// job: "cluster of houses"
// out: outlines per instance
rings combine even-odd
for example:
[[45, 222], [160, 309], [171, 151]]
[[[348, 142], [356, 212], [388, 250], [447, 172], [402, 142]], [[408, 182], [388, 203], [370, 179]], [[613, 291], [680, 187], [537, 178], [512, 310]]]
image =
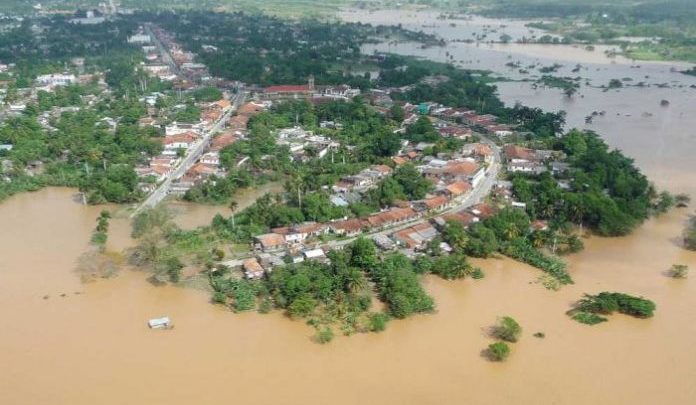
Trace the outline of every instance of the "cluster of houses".
[[[40, 75], [35, 79], [32, 86], [28, 88], [18, 89], [15, 99], [9, 101], [5, 99], [9, 85], [14, 81], [10, 79], [4, 80], [0, 80], [0, 103], [7, 104], [6, 111], [10, 114], [19, 114], [26, 110], [28, 104], [37, 102], [39, 91], [52, 92], [57, 88], [74, 84], [84, 85], [92, 82], [96, 82], [100, 86], [102, 91], [106, 91], [107, 87], [102, 73], [84, 74], [79, 74], [84, 63], [84, 58], [73, 58], [71, 69], [62, 72]], [[0, 73], [7, 73], [12, 77], [15, 64], [0, 64]], [[96, 96], [92, 95], [82, 96], [84, 102], [91, 105], [96, 100]]]
[[307, 84], [301, 85], [277, 85], [264, 88], [253, 89], [253, 96], [258, 99], [263, 100], [307, 99], [313, 102], [318, 102], [334, 100], [348, 100], [361, 94], [360, 89], [353, 88], [345, 84], [332, 86], [330, 85], [315, 85], [313, 76], [310, 76]]
[[316, 157], [322, 158], [327, 155], [331, 150], [336, 150], [341, 144], [325, 136], [316, 135], [310, 131], [306, 131], [300, 127], [296, 126], [297, 127], [281, 129], [276, 133], [277, 144], [283, 146], [287, 146], [294, 161], [303, 162], [311, 158]]
[[[381, 233], [372, 234], [371, 238], [381, 250], [397, 250], [409, 256], [413, 256], [426, 249], [431, 242], [439, 236], [448, 222], [455, 222], [467, 227], [493, 215], [498, 211], [496, 207], [486, 203], [481, 203], [464, 210], [446, 213], [423, 220], [425, 213], [409, 207], [394, 207], [362, 219], [353, 218], [326, 223], [310, 222], [294, 226], [272, 229], [271, 233], [255, 236], [254, 241], [255, 256], [242, 262], [242, 271], [248, 279], [259, 279], [275, 267], [284, 265], [289, 262], [297, 263], [306, 260], [328, 261], [326, 254], [330, 246], [321, 247], [321, 243], [316, 240], [319, 236], [331, 234], [348, 237], [356, 236], [364, 232], [396, 227], [395, 231], [389, 234]], [[453, 249], [442, 241], [439, 246], [446, 254]], [[534, 224], [539, 227], [545, 224]]]
[[[354, 218], [325, 223], [306, 223], [291, 227], [272, 229], [270, 233], [256, 236], [254, 249], [264, 252], [276, 252], [302, 248], [307, 241], [325, 234], [332, 234], [349, 237], [357, 235], [366, 230], [377, 231], [405, 225], [450, 209], [463, 201], [486, 175], [486, 162], [490, 162], [492, 152], [486, 144], [470, 144], [454, 158], [445, 160], [430, 156], [424, 157], [412, 150], [393, 158], [396, 165], [412, 161], [425, 178], [433, 182], [435, 189], [422, 200], [397, 202], [395, 206], [361, 219]], [[341, 207], [360, 200], [362, 194], [374, 187], [382, 180], [393, 173], [393, 169], [385, 165], [374, 165], [357, 174], [344, 177], [332, 187], [331, 203]], [[386, 247], [398, 246], [413, 250], [418, 249], [437, 235], [435, 224], [421, 221], [410, 227], [398, 230], [389, 236], [379, 236], [377, 242], [379, 246]], [[469, 214], [474, 218], [479, 218], [474, 214]]]
[[519, 173], [540, 174], [550, 170], [555, 174], [563, 173], [569, 169], [570, 165], [562, 161], [567, 157], [561, 151], [543, 150], [535, 150], [512, 144], [504, 145], [503, 151], [506, 161], [506, 167], [509, 173]]
[[[471, 129], [502, 138], [510, 137], [515, 131], [514, 126], [498, 123], [498, 117], [491, 114], [479, 114], [475, 111], [464, 108], [455, 108], [432, 102], [427, 102], [416, 105], [407, 103], [402, 106], [404, 111], [404, 125], [409, 125], [413, 123], [422, 115], [427, 115], [432, 118], [441, 135], [445, 137], [454, 137], [465, 139], [472, 135]], [[400, 88], [372, 89], [366, 95], [367, 100], [383, 114], [387, 114], [395, 102], [390, 94], [408, 91], [410, 86]], [[423, 79], [427, 80], [441, 80], [438, 76]], [[455, 122], [461, 125], [450, 125]]]
[[[161, 139], [163, 150], [161, 155], [151, 158], [146, 166], [137, 167], [136, 172], [144, 180], [140, 187], [146, 192], [152, 190], [174, 170], [180, 162], [182, 157], [186, 155], [187, 151], [202, 141], [203, 134], [211, 129], [215, 124], [232, 106], [229, 100], [222, 99], [214, 102], [201, 104], [202, 109], [201, 120], [195, 123], [184, 123], [174, 122], [164, 127], [164, 135]], [[176, 194], [182, 194], [198, 182], [204, 181], [211, 176], [224, 176], [225, 172], [221, 169], [219, 151], [224, 147], [234, 142], [238, 138], [229, 136], [226, 132], [213, 139], [208, 147], [209, 149], [189, 171], [173, 185], [172, 192]], [[157, 121], [151, 117], [147, 117], [140, 120], [140, 125], [157, 126]]]

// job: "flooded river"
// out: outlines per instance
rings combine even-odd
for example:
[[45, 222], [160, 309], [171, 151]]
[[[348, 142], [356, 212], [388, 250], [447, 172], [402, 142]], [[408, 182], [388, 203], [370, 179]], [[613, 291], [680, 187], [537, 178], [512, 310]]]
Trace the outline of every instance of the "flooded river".
[[[426, 288], [436, 298], [438, 313], [391, 323], [385, 333], [339, 338], [325, 347], [311, 342], [312, 329], [279, 314], [234, 314], [210, 304], [206, 293], [194, 290], [150, 285], [141, 272], [125, 271], [113, 278], [82, 285], [74, 272], [77, 258], [86, 248], [99, 208], [74, 204], [70, 189], [47, 189], [14, 197], [0, 205], [2, 255], [0, 259], [0, 355], [4, 362], [0, 374], [0, 404], [113, 404], [136, 403], [165, 404], [210, 404], [233, 401], [241, 404], [360, 403], [399, 404], [497, 404], [510, 403], [569, 404], [610, 403], [614, 404], [691, 403], [696, 396], [692, 382], [696, 375], [696, 355], [691, 340], [696, 331], [696, 284], [691, 280], [672, 280], [661, 273], [675, 261], [696, 266], [696, 255], [683, 250], [674, 242], [685, 217], [683, 210], [649, 222], [628, 239], [589, 239], [586, 250], [569, 261], [576, 284], [553, 293], [534, 283], [539, 271], [508, 260], [478, 261], [487, 274], [485, 279], [450, 282], [427, 277]], [[648, 296], [659, 305], [655, 318], [643, 321], [616, 315], [606, 323], [591, 328], [571, 321], [564, 313], [570, 303], [586, 292], [592, 292], [615, 290]], [[524, 327], [524, 335], [505, 364], [484, 361], [479, 352], [491, 341], [484, 332], [503, 313], [516, 317]], [[126, 220], [112, 220], [111, 247], [115, 249], [128, 245]], [[149, 331], [145, 320], [160, 315], [171, 315], [176, 325], [172, 331]], [[543, 340], [530, 336], [539, 330], [547, 335]]]
[[[193, 229], [200, 226], [209, 225], [213, 217], [218, 214], [225, 216], [229, 216], [232, 212], [227, 205], [208, 205], [191, 203], [180, 200], [172, 200], [167, 202], [168, 207], [174, 215], [174, 219], [178, 226], [184, 229]], [[254, 188], [247, 188], [238, 190], [235, 194], [233, 198], [237, 203], [237, 212], [238, 212], [250, 206], [260, 197], [268, 193], [278, 193], [284, 191], [283, 182], [270, 182]]]
[[[312, 329], [278, 314], [234, 314], [210, 303], [206, 292], [167, 286], [157, 288], [146, 281], [146, 274], [125, 270], [116, 277], [83, 284], [75, 271], [80, 255], [86, 251], [100, 208], [75, 204], [72, 190], [52, 188], [12, 197], [0, 205], [0, 404], [213, 404], [234, 402], [244, 404], [515, 404], [688, 404], [696, 402], [696, 350], [691, 342], [696, 331], [696, 278], [675, 281], [662, 274], [672, 263], [685, 263], [696, 269], [696, 254], [681, 249], [677, 240], [689, 211], [679, 210], [650, 221], [629, 237], [616, 239], [589, 238], [584, 251], [568, 259], [575, 284], [553, 293], [534, 283], [540, 271], [506, 259], [476, 261], [487, 273], [483, 280], [446, 281], [428, 277], [424, 283], [437, 302], [437, 313], [391, 323], [384, 333], [337, 338], [326, 347], [311, 342]], [[583, 85], [584, 98], [565, 99], [558, 90], [532, 90], [528, 83], [512, 82], [499, 86], [503, 99], [568, 111], [570, 125], [584, 126], [583, 117], [593, 110], [607, 110], [606, 115], [589, 126], [632, 157], [660, 187], [696, 194], [694, 89], [631, 88], [611, 93]], [[605, 290], [643, 295], [657, 302], [656, 317], [644, 321], [618, 315], [593, 328], [571, 321], [564, 313], [580, 295]], [[512, 315], [523, 325], [524, 335], [505, 364], [486, 362], [479, 353], [492, 341], [484, 332], [500, 315]], [[649, 74], [656, 81], [691, 83], [661, 63], [634, 69], [629, 65], [602, 63], [588, 67], [583, 75], [600, 84], [615, 76]], [[178, 205], [180, 225], [191, 227], [206, 223], [221, 208]], [[481, 68], [490, 63], [502, 71], [509, 54], [457, 43], [457, 47], [476, 50], [476, 56], [455, 59], [480, 59]], [[109, 249], [120, 250], [130, 244], [128, 220], [116, 218], [111, 223]], [[176, 329], [169, 331], [149, 331], [145, 320], [162, 315], [172, 316]], [[672, 101], [668, 108], [658, 106], [662, 97]], [[543, 340], [531, 336], [537, 330], [547, 334]], [[413, 52], [442, 52], [440, 48]], [[538, 56], [518, 56], [534, 61]]]

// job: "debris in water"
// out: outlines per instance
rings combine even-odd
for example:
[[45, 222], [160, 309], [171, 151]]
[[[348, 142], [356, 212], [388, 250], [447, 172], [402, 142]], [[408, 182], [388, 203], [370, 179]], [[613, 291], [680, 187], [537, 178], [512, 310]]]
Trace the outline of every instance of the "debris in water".
[[170, 318], [165, 316], [166, 317], [154, 318], [149, 320], [148, 322], [148, 326], [152, 329], [172, 329], [173, 327]]

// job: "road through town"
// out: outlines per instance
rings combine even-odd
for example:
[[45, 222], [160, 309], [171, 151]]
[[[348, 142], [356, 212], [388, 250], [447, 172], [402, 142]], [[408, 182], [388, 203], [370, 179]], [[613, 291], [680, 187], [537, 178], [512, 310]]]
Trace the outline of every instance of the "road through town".
[[245, 93], [241, 92], [234, 96], [232, 106], [209, 130], [205, 131], [201, 139], [197, 141], [195, 145], [190, 148], [180, 163], [167, 177], [135, 210], [132, 214], [132, 217], [143, 209], [154, 207], [165, 198], [168, 194], [172, 185], [173, 181], [183, 176], [196, 162], [207, 149], [213, 137], [227, 122], [229, 118], [238, 108], [244, 101], [246, 97]]

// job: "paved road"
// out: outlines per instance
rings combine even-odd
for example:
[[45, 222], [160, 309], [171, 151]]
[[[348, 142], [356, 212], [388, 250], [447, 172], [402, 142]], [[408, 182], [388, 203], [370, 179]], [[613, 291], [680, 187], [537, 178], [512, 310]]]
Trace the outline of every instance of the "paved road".
[[183, 176], [198, 160], [201, 156], [208, 148], [214, 134], [224, 127], [229, 118], [238, 108], [244, 101], [246, 96], [245, 93], [240, 93], [234, 96], [232, 107], [216, 122], [212, 128], [204, 133], [202, 138], [193, 146], [189, 149], [181, 162], [174, 170], [135, 210], [132, 214], [132, 217], [145, 208], [151, 208], [155, 206], [165, 198], [168, 194], [172, 185], [173, 181]]
[[146, 32], [151, 38], [157, 48], [165, 63], [169, 66], [173, 74], [180, 75], [180, 70], [178, 66], [173, 59], [168, 49], [154, 33], [151, 24], [147, 23], [144, 28]]

